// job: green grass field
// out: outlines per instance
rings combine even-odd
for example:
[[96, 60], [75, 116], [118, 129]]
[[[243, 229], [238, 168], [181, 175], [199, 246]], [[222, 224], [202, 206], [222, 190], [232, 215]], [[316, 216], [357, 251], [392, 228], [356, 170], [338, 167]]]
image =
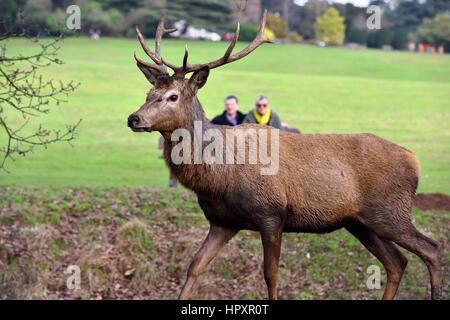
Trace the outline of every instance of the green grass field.
[[[420, 55], [405, 52], [359, 51], [336, 48], [321, 48], [293, 45], [265, 45], [244, 59], [213, 71], [199, 97], [209, 118], [222, 111], [222, 99], [229, 94], [236, 94], [241, 100], [241, 110], [248, 111], [257, 95], [266, 94], [271, 100], [272, 106], [281, 116], [283, 120], [307, 133], [344, 133], [371, 132], [410, 149], [418, 155], [422, 165], [422, 175], [418, 192], [439, 192], [450, 193], [450, 56]], [[96, 42], [85, 38], [64, 40], [60, 56], [67, 64], [49, 69], [45, 72], [48, 77], [79, 81], [82, 85], [69, 99], [69, 103], [54, 108], [50, 115], [38, 120], [52, 127], [62, 127], [67, 123], [74, 123], [83, 118], [73, 149], [68, 144], [52, 145], [46, 150], [38, 150], [33, 154], [14, 163], [8, 163], [7, 168], [11, 173], [0, 172], [0, 184], [8, 185], [65, 187], [69, 186], [118, 187], [164, 187], [167, 183], [167, 170], [162, 160], [158, 159], [157, 141], [159, 134], [134, 134], [126, 126], [126, 118], [143, 103], [149, 85], [136, 67], [132, 56], [134, 51], [145, 57], [136, 40], [128, 39], [102, 39]], [[201, 62], [221, 56], [227, 46], [223, 43], [188, 42], [191, 62]], [[163, 56], [173, 62], [181, 62], [185, 42], [166, 40], [163, 45]], [[32, 51], [30, 43], [20, 40], [12, 40], [8, 50], [25, 54]], [[237, 49], [244, 47], [242, 42]]]

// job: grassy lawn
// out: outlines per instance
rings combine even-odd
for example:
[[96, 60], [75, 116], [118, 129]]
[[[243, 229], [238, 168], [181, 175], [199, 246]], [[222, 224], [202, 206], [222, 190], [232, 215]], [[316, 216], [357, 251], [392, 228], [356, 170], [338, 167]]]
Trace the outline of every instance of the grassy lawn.
[[[371, 132], [410, 149], [418, 155], [422, 165], [422, 174], [418, 192], [439, 192], [450, 193], [450, 64], [450, 56], [420, 55], [402, 52], [358, 51], [335, 48], [320, 48], [292, 45], [265, 45], [245, 59], [213, 71], [207, 84], [199, 96], [209, 118], [222, 111], [222, 99], [229, 94], [236, 94], [241, 100], [241, 109], [248, 112], [257, 94], [267, 94], [271, 100], [272, 106], [281, 116], [283, 120], [307, 133], [342, 133]], [[17, 185], [63, 187], [164, 187], [167, 183], [167, 171], [157, 149], [158, 134], [133, 134], [126, 126], [126, 118], [143, 103], [149, 85], [136, 67], [132, 55], [134, 51], [144, 57], [137, 41], [130, 39], [103, 39], [97, 41], [82, 38], [65, 40], [60, 55], [66, 64], [45, 71], [48, 76], [67, 80], [74, 79], [82, 84], [66, 103], [41, 120], [51, 127], [62, 127], [66, 123], [75, 123], [79, 118], [83, 119], [73, 148], [66, 144], [50, 146], [47, 150], [38, 150], [28, 157], [9, 164], [7, 168], [11, 173], [0, 172], [0, 185]], [[201, 62], [221, 56], [225, 49], [225, 43], [189, 42], [191, 63]], [[163, 46], [163, 56], [173, 62], [181, 62], [184, 42], [166, 40]], [[29, 43], [21, 40], [12, 40], [8, 49], [25, 54], [33, 51]], [[237, 49], [244, 47], [242, 42]]]

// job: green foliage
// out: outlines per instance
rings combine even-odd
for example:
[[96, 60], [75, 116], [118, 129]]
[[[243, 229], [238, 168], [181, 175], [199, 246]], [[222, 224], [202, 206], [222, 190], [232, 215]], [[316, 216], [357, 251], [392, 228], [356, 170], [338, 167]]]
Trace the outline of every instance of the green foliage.
[[[258, 31], [258, 26], [255, 25], [250, 23], [244, 23], [240, 25], [240, 33], [239, 40], [241, 41], [245, 41], [249, 42], [253, 40], [256, 36]], [[231, 33], [235, 31], [235, 27], [234, 26], [230, 29]]]
[[[1, 0], [0, 3], [0, 20], [2, 23], [6, 23], [8, 25], [14, 24], [16, 20], [19, 9], [24, 7], [24, 6], [27, 1], [25, 0]], [[0, 31], [2, 31], [2, 26], [0, 26]]]
[[302, 43], [304, 39], [303, 38], [302, 36], [295, 32], [290, 32], [287, 38], [290, 43]]
[[135, 26], [139, 26], [140, 30], [145, 36], [152, 39], [155, 35], [160, 16], [159, 13], [149, 9], [143, 8], [139, 8], [137, 9], [133, 9], [128, 15], [126, 19], [126, 36], [134, 38], [136, 35]]
[[316, 39], [332, 45], [340, 45], [343, 43], [345, 34], [345, 28], [344, 19], [339, 13], [337, 9], [331, 7], [321, 16], [317, 20], [315, 24], [316, 35]]
[[365, 29], [355, 29], [351, 31], [350, 30], [347, 41], [352, 43], [356, 43], [364, 45], [367, 45], [368, 33]]
[[420, 38], [424, 41], [431, 44], [436, 45], [450, 45], [450, 12], [440, 14], [436, 15], [433, 19], [425, 19], [422, 24], [418, 29], [417, 33]]
[[[131, 0], [127, 1], [113, 0], [0, 0], [0, 21], [10, 22], [14, 30], [20, 30], [19, 11], [24, 11], [26, 23], [32, 33], [36, 34], [48, 31], [52, 34], [64, 33], [68, 34], [83, 33], [88, 34], [91, 29], [100, 29], [104, 35], [135, 37], [134, 27], [139, 24], [146, 37], [153, 37], [157, 23], [161, 14], [167, 14], [168, 25], [183, 18], [191, 26], [198, 27], [224, 34], [234, 22], [235, 0]], [[269, 14], [267, 25], [277, 38], [286, 39], [290, 42], [297, 42], [299, 37], [288, 39], [289, 32], [297, 33], [306, 40], [321, 39], [330, 44], [341, 44], [341, 22], [329, 27], [328, 31], [322, 30], [317, 31], [317, 24], [323, 14], [330, 8], [335, 8], [343, 19], [345, 40], [376, 48], [386, 45], [391, 45], [396, 49], [404, 49], [407, 44], [407, 36], [415, 33], [420, 25], [420, 40], [432, 43], [440, 43], [450, 50], [450, 42], [445, 40], [446, 36], [441, 33], [447, 31], [449, 27], [442, 27], [437, 36], [429, 28], [434, 28], [427, 19], [434, 20], [436, 15], [450, 13], [450, 0], [419, 0], [397, 1], [395, 6], [389, 6], [385, 1], [377, 0], [370, 3], [380, 6], [383, 12], [383, 29], [388, 32], [368, 32], [365, 28], [366, 8], [356, 6], [351, 3], [329, 3], [325, 0], [308, 0], [302, 5], [295, 5], [292, 0], [261, 0], [261, 7], [278, 14]], [[80, 5], [82, 9], [82, 31], [67, 30], [65, 23], [66, 14], [65, 9], [72, 4]], [[254, 25], [242, 25], [241, 40], [248, 41], [253, 40]], [[251, 21], [255, 22], [255, 13], [246, 12]], [[0, 24], [0, 33], [8, 29]]]
[[274, 42], [276, 39], [275, 33], [269, 28], [265, 28], [264, 33], [265, 38], [270, 41]]
[[270, 13], [267, 16], [267, 28], [274, 32], [274, 33], [277, 39], [278, 38], [283, 39], [287, 37], [288, 33], [288, 28], [285, 20], [281, 17], [277, 15]]
[[60, 33], [63, 28], [64, 30], [64, 20], [62, 16], [58, 12], [52, 13], [52, 9], [53, 9], [51, 0], [35, 0], [33, 1], [28, 1], [23, 8], [23, 14], [26, 22], [25, 24], [27, 28], [29, 33], [34, 34], [38, 34], [44, 30], [52, 34], [56, 34]]
[[124, 18], [120, 11], [116, 9], [110, 9], [104, 10], [101, 3], [96, 1], [88, 1], [86, 2], [82, 2], [80, 6], [82, 17], [83, 29], [87, 31], [93, 29], [97, 29], [101, 30], [103, 34], [108, 35], [117, 35], [121, 34], [124, 30]]
[[392, 47], [395, 49], [400, 50], [404, 50], [407, 48], [408, 42], [408, 31], [399, 29], [393, 32]]
[[380, 48], [385, 45], [391, 45], [394, 36], [393, 32], [386, 29], [379, 29], [381, 30], [374, 31], [369, 33], [367, 43], [368, 47], [373, 48]]
[[397, 6], [393, 8], [386, 6], [384, 15], [386, 22], [390, 27], [392, 29], [407, 29], [411, 31], [416, 29], [421, 24], [425, 18], [432, 18], [438, 14], [450, 11], [450, 1], [446, 0], [429, 0], [425, 1], [419, 0], [411, 0], [407, 1], [399, 1]]
[[316, 19], [316, 13], [317, 11], [313, 9], [309, 4], [304, 6], [293, 6], [290, 8], [289, 23], [289, 28], [291, 31], [295, 31], [299, 33], [303, 37], [308, 40], [314, 38], [314, 23]]
[[172, 0], [167, 2], [166, 6], [168, 19], [172, 21], [179, 20], [186, 20], [188, 24], [197, 27], [202, 27], [215, 32], [223, 32], [227, 30], [232, 20], [231, 17], [233, 7], [231, 1], [215, 0], [195, 0], [191, 1], [181, 0]]

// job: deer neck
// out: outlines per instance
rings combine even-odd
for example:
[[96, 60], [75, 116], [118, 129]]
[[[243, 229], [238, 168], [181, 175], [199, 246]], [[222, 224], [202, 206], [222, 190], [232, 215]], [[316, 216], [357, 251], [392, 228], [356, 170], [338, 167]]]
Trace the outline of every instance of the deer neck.
[[[211, 169], [207, 170], [207, 167], [211, 168], [211, 166], [202, 162], [200, 163], [195, 163], [194, 136], [199, 134], [203, 135], [205, 131], [213, 127], [218, 127], [210, 123], [210, 122], [206, 117], [200, 103], [195, 96], [193, 103], [193, 111], [189, 116], [187, 123], [182, 127], [177, 129], [184, 129], [189, 133], [191, 140], [191, 146], [189, 150], [191, 154], [191, 163], [175, 164], [172, 160], [172, 150], [178, 143], [182, 143], [178, 140], [172, 141], [173, 131], [169, 132], [161, 132], [165, 140], [164, 147], [164, 157], [167, 164], [173, 175], [185, 186], [195, 191], [203, 191], [203, 188], [211, 187], [211, 183], [217, 183], [218, 179], [215, 179], [215, 171]], [[202, 143], [201, 150], [206, 146]]]

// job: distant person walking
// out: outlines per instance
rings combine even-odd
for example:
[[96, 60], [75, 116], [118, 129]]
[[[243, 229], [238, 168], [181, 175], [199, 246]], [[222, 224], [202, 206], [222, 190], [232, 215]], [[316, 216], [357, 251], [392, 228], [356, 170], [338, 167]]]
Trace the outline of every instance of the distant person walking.
[[239, 106], [239, 102], [237, 97], [233, 95], [225, 97], [224, 104], [225, 110], [222, 114], [215, 117], [211, 122], [214, 124], [222, 125], [235, 126], [241, 124], [245, 118], [245, 114], [242, 113], [238, 110]]
[[243, 121], [243, 123], [254, 123], [258, 124], [271, 126], [282, 130], [282, 124], [280, 119], [278, 115], [274, 111], [270, 109], [269, 101], [266, 96], [259, 96], [255, 103], [255, 108], [249, 112]]

